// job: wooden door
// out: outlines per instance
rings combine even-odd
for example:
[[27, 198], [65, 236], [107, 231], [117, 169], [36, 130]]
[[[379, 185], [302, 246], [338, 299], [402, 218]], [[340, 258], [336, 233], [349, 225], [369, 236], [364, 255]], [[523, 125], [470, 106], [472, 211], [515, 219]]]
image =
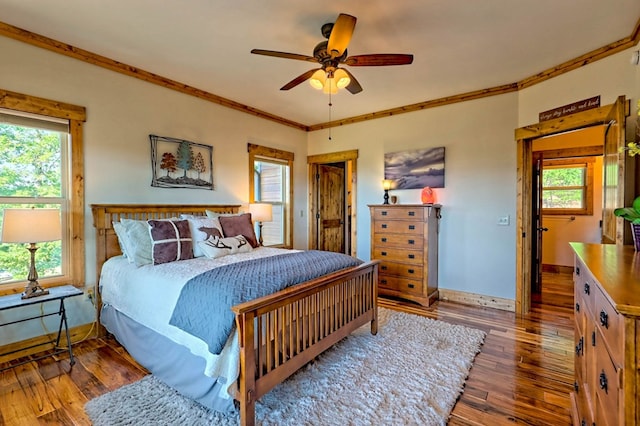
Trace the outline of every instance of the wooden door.
[[531, 234], [535, 236], [532, 240], [532, 267], [533, 271], [532, 276], [532, 293], [541, 293], [542, 287], [542, 261], [543, 233], [549, 229], [542, 227], [542, 179], [543, 165], [542, 167], [543, 156], [541, 152], [533, 152], [533, 172], [532, 201], [533, 215], [532, 224], [533, 228]]
[[603, 165], [603, 200], [602, 223], [602, 243], [623, 244], [625, 229], [622, 218], [616, 217], [613, 213], [614, 209], [624, 205], [629, 205], [630, 200], [625, 199], [625, 163], [626, 155], [619, 155], [619, 148], [625, 147], [625, 98], [620, 96], [610, 109], [607, 118], [607, 127], [605, 133]]
[[318, 169], [317, 178], [318, 182], [317, 186], [319, 190], [318, 197], [318, 249], [322, 250], [345, 253], [345, 173], [344, 164], [339, 166], [326, 164], [319, 164]]

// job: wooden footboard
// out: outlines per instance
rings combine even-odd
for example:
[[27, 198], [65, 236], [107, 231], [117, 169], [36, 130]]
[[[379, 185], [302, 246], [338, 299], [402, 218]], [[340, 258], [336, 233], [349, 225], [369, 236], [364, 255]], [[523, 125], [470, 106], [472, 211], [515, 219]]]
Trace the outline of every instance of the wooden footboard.
[[370, 321], [372, 334], [377, 334], [377, 284], [378, 264], [375, 260], [357, 267], [343, 270], [287, 289], [277, 293], [232, 307], [236, 317], [240, 343], [240, 373], [237, 399], [240, 403], [240, 419], [242, 425], [253, 425], [255, 421], [255, 401], [317, 356], [361, 326]]

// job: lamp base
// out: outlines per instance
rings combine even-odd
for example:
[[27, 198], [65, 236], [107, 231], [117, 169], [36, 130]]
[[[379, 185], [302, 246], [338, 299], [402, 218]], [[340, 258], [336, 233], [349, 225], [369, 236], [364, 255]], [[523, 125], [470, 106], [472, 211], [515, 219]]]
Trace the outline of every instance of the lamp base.
[[37, 281], [30, 281], [25, 288], [25, 290], [22, 294], [21, 299], [27, 299], [41, 296], [49, 294], [48, 290], [40, 286]]
[[258, 239], [259, 246], [263, 246], [264, 245], [263, 242], [262, 229], [263, 225], [261, 221], [258, 222], [259, 228], [259, 241]]

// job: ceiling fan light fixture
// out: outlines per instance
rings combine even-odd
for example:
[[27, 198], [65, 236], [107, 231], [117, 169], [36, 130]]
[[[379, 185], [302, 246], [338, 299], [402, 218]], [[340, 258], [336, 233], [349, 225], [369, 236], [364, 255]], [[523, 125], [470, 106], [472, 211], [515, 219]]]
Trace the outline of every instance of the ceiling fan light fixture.
[[312, 76], [309, 81], [310, 84], [314, 89], [321, 90], [324, 88], [326, 80], [327, 80], [326, 74], [324, 70], [320, 69], [315, 72]]
[[340, 89], [344, 88], [350, 84], [351, 80], [349, 76], [345, 70], [341, 69], [337, 69], [334, 73], [334, 78], [336, 81], [336, 85], [338, 89]]
[[323, 89], [323, 93], [328, 94], [335, 94], [338, 92], [338, 88], [336, 84], [336, 79], [331, 77], [326, 79]]

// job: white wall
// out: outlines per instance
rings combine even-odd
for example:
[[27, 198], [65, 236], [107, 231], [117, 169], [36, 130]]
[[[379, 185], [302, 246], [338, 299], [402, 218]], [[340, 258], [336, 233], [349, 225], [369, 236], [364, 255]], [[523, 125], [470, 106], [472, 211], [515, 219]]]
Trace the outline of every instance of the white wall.
[[[0, 36], [0, 87], [12, 91], [83, 106], [88, 110], [84, 131], [85, 153], [85, 195], [86, 285], [88, 289], [95, 285], [95, 235], [89, 204], [94, 203], [248, 203], [248, 164], [247, 141], [294, 152], [294, 211], [306, 210], [306, 146], [307, 136], [305, 132], [262, 119], [154, 85]], [[187, 189], [151, 188], [150, 134], [180, 138], [213, 146], [215, 191]], [[38, 321], [0, 328], [0, 345], [42, 334], [42, 328]], [[70, 326], [89, 323], [94, 319], [94, 310], [86, 297], [68, 299]], [[294, 247], [307, 248], [306, 218], [294, 224]], [[1, 313], [0, 322], [7, 317], [28, 314], [26, 309], [21, 312], [5, 311]], [[55, 318], [45, 324], [49, 330], [56, 329]], [[37, 304], [32, 311], [40, 311]]]
[[[383, 193], [381, 183], [384, 173], [384, 153], [430, 147], [445, 146], [445, 188], [436, 190], [439, 203], [443, 204], [440, 234], [439, 285], [444, 288], [511, 299], [515, 298], [515, 230], [516, 164], [514, 130], [517, 126], [517, 95], [513, 93], [335, 128], [330, 142], [327, 137], [327, 129], [309, 134], [309, 155], [353, 149], [359, 149], [358, 168], [358, 185], [356, 197], [357, 215], [357, 255], [364, 259], [370, 259], [370, 222], [368, 204], [381, 204]], [[420, 190], [390, 191], [398, 197], [400, 203], [420, 203]], [[497, 226], [498, 217], [507, 215], [511, 218], [510, 226]]]

